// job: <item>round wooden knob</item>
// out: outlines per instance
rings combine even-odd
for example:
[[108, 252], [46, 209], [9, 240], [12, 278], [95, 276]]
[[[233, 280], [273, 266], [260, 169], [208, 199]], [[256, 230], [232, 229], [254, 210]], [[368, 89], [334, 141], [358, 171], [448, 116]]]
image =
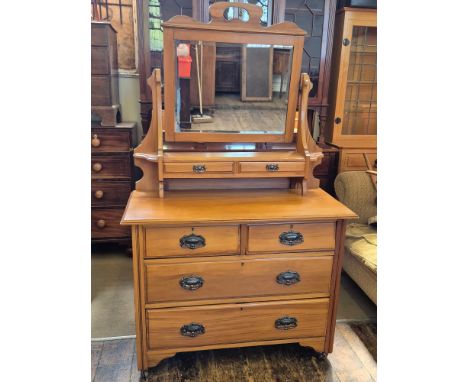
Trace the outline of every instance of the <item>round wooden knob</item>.
[[97, 134], [94, 134], [92, 139], [91, 142], [92, 146], [94, 147], [98, 147], [102, 144], [101, 143], [100, 139], [99, 139]]
[[96, 222], [98, 223], [96, 223], [99, 228], [104, 228], [106, 225], [106, 221], [102, 219], [101, 219]]
[[101, 199], [103, 197], [104, 193], [102, 190], [97, 190], [94, 194], [95, 198], [97, 199]]
[[96, 172], [100, 172], [102, 169], [102, 164], [98, 162], [96, 163], [94, 163], [92, 167], [93, 171]]

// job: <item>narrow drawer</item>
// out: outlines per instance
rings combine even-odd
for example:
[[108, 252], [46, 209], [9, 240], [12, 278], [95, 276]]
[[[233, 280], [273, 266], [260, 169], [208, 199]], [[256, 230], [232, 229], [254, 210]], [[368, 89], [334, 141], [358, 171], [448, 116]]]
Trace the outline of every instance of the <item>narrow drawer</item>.
[[165, 172], [172, 173], [183, 173], [198, 174], [202, 175], [204, 173], [233, 173], [233, 162], [209, 162], [207, 163], [164, 163]]
[[105, 75], [111, 73], [109, 59], [109, 52], [107, 47], [91, 46], [91, 74], [96, 75]]
[[240, 173], [252, 172], [263, 173], [286, 172], [303, 172], [305, 167], [304, 162], [240, 162]]
[[218, 257], [211, 261], [204, 261], [189, 263], [184, 263], [149, 261], [145, 262], [146, 292], [147, 303], [245, 297], [304, 294], [311, 293], [329, 293], [333, 256], [309, 257], [290, 257], [269, 259], [229, 260], [215, 261], [220, 259]]
[[148, 349], [176, 349], [218, 344], [225, 344], [282, 339], [320, 337], [325, 336], [328, 311], [328, 299], [299, 300], [279, 302], [233, 304], [165, 309], [147, 310], [148, 340]]
[[92, 239], [107, 238], [112, 238], [129, 237], [131, 232], [130, 227], [119, 225], [124, 212], [124, 208], [112, 209], [105, 209], [93, 208], [91, 211], [91, 233]]
[[294, 252], [300, 251], [323, 250], [332, 250], [335, 246], [335, 222], [326, 222], [322, 223], [286, 224], [254, 225], [248, 226], [248, 236], [247, 253], [287, 251]]
[[224, 226], [208, 227], [204, 226], [188, 227], [160, 228], [150, 228], [146, 229], [146, 257], [196, 256], [203, 255], [235, 254], [239, 253], [239, 226]]
[[92, 179], [120, 178], [131, 179], [130, 155], [126, 155], [96, 156], [92, 156], [91, 165]]
[[131, 190], [131, 181], [106, 181], [92, 180], [91, 187], [91, 199], [93, 207], [116, 206], [125, 206], [130, 194]]
[[128, 152], [131, 148], [131, 132], [127, 130], [128, 131], [120, 130], [115, 128], [111, 131], [110, 129], [92, 128], [91, 131], [91, 147], [92, 153], [99, 152]]

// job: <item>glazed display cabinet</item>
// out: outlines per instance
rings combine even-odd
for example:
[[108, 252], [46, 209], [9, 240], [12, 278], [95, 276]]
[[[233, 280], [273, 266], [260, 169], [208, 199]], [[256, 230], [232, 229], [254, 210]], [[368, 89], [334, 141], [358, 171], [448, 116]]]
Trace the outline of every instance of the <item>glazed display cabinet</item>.
[[367, 169], [369, 162], [372, 166], [376, 165], [377, 123], [377, 28], [376, 9], [366, 9], [344, 8], [337, 13], [332, 66], [332, 74], [330, 86], [330, 97], [332, 101], [327, 123], [326, 140], [340, 149], [339, 171]]

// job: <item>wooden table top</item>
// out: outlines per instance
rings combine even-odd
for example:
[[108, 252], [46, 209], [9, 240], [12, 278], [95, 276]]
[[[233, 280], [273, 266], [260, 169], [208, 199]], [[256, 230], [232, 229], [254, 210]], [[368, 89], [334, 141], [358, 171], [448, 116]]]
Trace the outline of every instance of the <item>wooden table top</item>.
[[129, 199], [121, 224], [127, 225], [150, 224], [210, 223], [223, 222], [249, 223], [262, 222], [320, 220], [353, 219], [358, 217], [355, 213], [321, 189], [308, 190], [306, 196], [301, 196], [290, 190], [266, 190], [186, 191], [167, 191], [164, 198], [159, 198], [153, 193], [133, 191]]

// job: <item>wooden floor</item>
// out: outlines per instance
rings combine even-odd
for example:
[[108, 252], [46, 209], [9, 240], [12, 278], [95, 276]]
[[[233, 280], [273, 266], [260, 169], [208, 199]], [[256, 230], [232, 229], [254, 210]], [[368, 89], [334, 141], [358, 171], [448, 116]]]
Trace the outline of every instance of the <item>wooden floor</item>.
[[[325, 361], [318, 361], [312, 357], [312, 351], [295, 344], [195, 352], [191, 353], [179, 353], [175, 357], [167, 359], [154, 368], [150, 369], [148, 382], [295, 382], [376, 382], [377, 338], [377, 325], [373, 323], [337, 323], [334, 350]], [[135, 338], [117, 340], [92, 342], [92, 382], [139, 382], [140, 374], [136, 367]]]

